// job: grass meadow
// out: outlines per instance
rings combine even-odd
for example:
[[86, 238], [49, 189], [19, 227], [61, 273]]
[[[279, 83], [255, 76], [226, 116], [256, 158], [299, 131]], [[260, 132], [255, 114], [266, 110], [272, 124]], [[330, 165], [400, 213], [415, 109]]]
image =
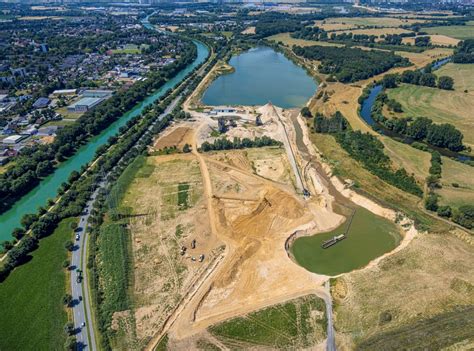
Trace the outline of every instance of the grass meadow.
[[76, 219], [67, 219], [62, 221], [58, 227], [52, 235], [41, 240], [39, 248], [33, 252], [31, 261], [15, 269], [10, 275], [0, 286], [0, 350], [43, 350], [47, 351], [54, 350], [62, 350], [66, 339], [63, 327], [67, 321], [67, 314], [61, 299], [66, 292], [67, 284], [66, 271], [62, 266], [68, 255], [64, 247], [64, 243], [72, 238], [72, 231], [69, 225]]

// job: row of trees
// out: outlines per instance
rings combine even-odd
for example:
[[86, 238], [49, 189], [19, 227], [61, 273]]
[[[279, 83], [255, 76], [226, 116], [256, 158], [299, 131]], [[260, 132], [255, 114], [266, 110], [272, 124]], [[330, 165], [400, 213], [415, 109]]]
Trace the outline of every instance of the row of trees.
[[404, 71], [401, 75], [397, 74], [393, 74], [387, 75], [382, 79], [382, 83], [385, 89], [396, 88], [398, 85], [398, 83], [403, 83], [430, 87], [437, 88], [445, 90], [452, 90], [454, 85], [454, 81], [452, 77], [446, 76], [441, 76], [439, 77], [425, 69], [424, 71], [418, 70], [410, 70]]
[[15, 165], [11, 167], [4, 174], [0, 175], [0, 213], [5, 211], [8, 207], [36, 186], [42, 178], [52, 173], [56, 164], [73, 155], [80, 146], [87, 142], [89, 138], [98, 134], [118, 119], [138, 102], [143, 100], [153, 91], [161, 87], [169, 79], [194, 60], [197, 54], [195, 45], [190, 42], [183, 54], [181, 59], [166, 67], [158, 73], [152, 73], [147, 80], [135, 83], [128, 91], [118, 93], [108, 100], [82, 116], [73, 125], [67, 126], [59, 131], [53, 143], [46, 145], [38, 145], [22, 149], [16, 160]]
[[253, 140], [246, 138], [240, 139], [242, 138], [235, 137], [232, 141], [225, 138], [216, 139], [213, 143], [203, 142], [200, 149], [205, 152], [220, 150], [242, 149], [245, 148], [257, 148], [269, 146], [281, 146], [281, 142], [275, 140], [267, 136], [263, 136], [261, 137], [257, 137]]
[[372, 173], [388, 183], [414, 195], [421, 196], [423, 192], [412, 175], [409, 175], [404, 168], [394, 170], [390, 158], [383, 152], [384, 146], [376, 137], [368, 133], [363, 133], [360, 131], [352, 131], [347, 121], [340, 112], [336, 112], [333, 116], [327, 118], [319, 114], [315, 117], [314, 124], [314, 128], [317, 133], [329, 133], [334, 135], [337, 141], [349, 154], [353, 158], [358, 161], [368, 170]]
[[456, 152], [461, 151], [466, 148], [463, 144], [463, 134], [454, 126], [448, 123], [436, 124], [430, 119], [425, 117], [407, 118], [400, 118], [388, 119], [383, 114], [383, 107], [386, 102], [390, 100], [385, 93], [380, 93], [377, 97], [372, 108], [371, 117], [377, 122], [389, 130], [406, 137], [408, 137], [416, 141], [424, 141], [429, 144], [436, 147], [445, 148]]
[[369, 78], [386, 71], [394, 67], [406, 66], [410, 65], [408, 60], [391, 52], [386, 52], [378, 50], [367, 51], [357, 48], [312, 46], [304, 47], [294, 46], [293, 50], [296, 55], [312, 60], [320, 61], [321, 63], [318, 68], [321, 73], [328, 74], [336, 77], [336, 79], [344, 83], [354, 82], [360, 80]]

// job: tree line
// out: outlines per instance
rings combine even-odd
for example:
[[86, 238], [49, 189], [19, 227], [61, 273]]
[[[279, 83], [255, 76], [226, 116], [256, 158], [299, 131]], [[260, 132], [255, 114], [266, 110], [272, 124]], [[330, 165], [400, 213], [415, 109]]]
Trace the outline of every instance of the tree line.
[[335, 77], [339, 82], [348, 83], [369, 78], [386, 71], [394, 67], [400, 67], [409, 66], [410, 62], [406, 59], [391, 52], [387, 52], [376, 50], [367, 51], [357, 48], [335, 47], [311, 46], [306, 47], [294, 46], [292, 51], [297, 55], [312, 60], [316, 60], [321, 62], [318, 68], [321, 73], [328, 74]]
[[458, 47], [457, 47], [453, 56], [453, 62], [456, 63], [466, 64], [469, 63], [474, 63], [474, 39], [466, 39], [458, 44]]
[[407, 137], [415, 141], [423, 141], [432, 146], [443, 148], [456, 152], [464, 150], [463, 139], [463, 134], [454, 126], [448, 123], [436, 124], [430, 119], [426, 117], [414, 117], [388, 119], [383, 114], [383, 106], [390, 100], [386, 93], [382, 92], [377, 97], [372, 108], [371, 113], [372, 119], [387, 129], [405, 137]]
[[318, 133], [328, 133], [334, 135], [335, 139], [348, 154], [353, 158], [358, 161], [370, 172], [386, 182], [411, 194], [421, 197], [423, 192], [417, 183], [413, 175], [409, 175], [404, 168], [399, 168], [395, 170], [389, 157], [383, 152], [384, 146], [376, 137], [368, 133], [363, 133], [360, 131], [353, 131], [345, 118], [340, 112], [336, 112], [333, 116], [327, 118], [319, 114], [314, 118], [314, 130]]
[[398, 83], [403, 83], [428, 87], [437, 88], [445, 90], [453, 90], [454, 82], [453, 78], [448, 76], [443, 76], [437, 77], [435, 74], [431, 73], [431, 66], [427, 66], [424, 70], [407, 70], [400, 74], [395, 74], [385, 75], [382, 80], [382, 84], [384, 88], [389, 89], [398, 87]]
[[248, 148], [259, 148], [269, 146], [281, 146], [282, 143], [267, 136], [263, 136], [261, 137], [257, 137], [253, 140], [246, 138], [242, 139], [238, 137], [234, 137], [232, 141], [226, 138], [227, 137], [216, 139], [213, 143], [207, 142], [202, 143], [200, 149], [204, 152], [223, 150], [239, 149]]

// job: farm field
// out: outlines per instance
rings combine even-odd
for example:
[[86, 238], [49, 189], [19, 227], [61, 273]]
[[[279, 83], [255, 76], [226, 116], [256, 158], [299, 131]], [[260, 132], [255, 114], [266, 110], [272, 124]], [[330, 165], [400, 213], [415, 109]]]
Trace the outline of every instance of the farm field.
[[409, 145], [399, 142], [389, 137], [380, 136], [380, 138], [385, 147], [385, 152], [391, 159], [394, 164], [402, 166], [409, 174], [413, 174], [420, 184], [424, 184], [426, 178], [429, 174], [429, 169], [431, 165], [430, 161], [431, 157], [430, 153], [419, 150]]
[[69, 226], [75, 219], [62, 220], [59, 226], [52, 235], [42, 240], [39, 247], [32, 255], [31, 261], [15, 269], [5, 281], [0, 284], [0, 302], [1, 306], [0, 321], [0, 349], [5, 350], [63, 350], [63, 346], [66, 339], [66, 335], [63, 328], [68, 319], [62, 300], [67, 287], [66, 270], [61, 266], [67, 258], [67, 252], [63, 244], [72, 238], [72, 231]]
[[248, 349], [254, 347], [269, 347], [279, 349], [303, 349], [322, 342], [325, 338], [326, 320], [324, 301], [314, 295], [304, 297], [266, 308], [241, 317], [235, 318], [207, 328], [210, 333], [227, 347], [241, 349]]
[[443, 48], [434, 48], [420, 53], [401, 51], [396, 51], [395, 53], [400, 56], [408, 58], [417, 68], [423, 67], [435, 60], [438, 59], [444, 58], [453, 54], [453, 49]]
[[[436, 45], [445, 46], [456, 46], [460, 41], [460, 40], [449, 36], [436, 34], [432, 34], [434, 35], [429, 35], [432, 44]], [[415, 43], [415, 37], [407, 37], [402, 40], [403, 44], [409, 43], [412, 45], [416, 44]]]
[[352, 33], [355, 35], [373, 35], [378, 36], [392, 34], [396, 34], [411, 33], [411, 31], [401, 28], [393, 28], [387, 27], [385, 28], [374, 28], [360, 29], [346, 30], [338, 31], [338, 34], [343, 33]]
[[474, 133], [472, 133], [474, 126], [474, 120], [471, 113], [474, 109], [474, 100], [472, 95], [457, 91], [450, 91], [406, 84], [403, 84], [395, 89], [389, 89], [387, 92], [389, 97], [399, 102], [402, 106], [404, 111], [401, 115], [408, 117], [419, 117], [423, 116], [431, 119], [436, 123], [450, 123], [456, 126], [464, 135], [464, 143], [474, 147]]
[[265, 38], [268, 40], [275, 42], [279, 42], [281, 41], [285, 46], [292, 47], [293, 45], [302, 46], [302, 47], [307, 46], [311, 46], [315, 45], [322, 46], [332, 46], [339, 47], [343, 46], [342, 44], [330, 43], [329, 42], [317, 41], [301, 39], [293, 38], [290, 35], [290, 33], [281, 33]]
[[[442, 157], [442, 176], [441, 180], [442, 188], [435, 190], [437, 194], [441, 195], [440, 204], [458, 207], [462, 205], [473, 204], [474, 202], [474, 168], [470, 166], [450, 159], [446, 157]], [[457, 183], [457, 187], [452, 185]]]
[[341, 17], [339, 18], [331, 18], [321, 21], [317, 21], [316, 25], [322, 28], [327, 31], [344, 30], [355, 28], [364, 28], [368, 26], [383, 27], [399, 27], [403, 25], [408, 25], [408, 24], [424, 22], [423, 20], [408, 19], [404, 19], [392, 17], [357, 17], [349, 18]]
[[422, 27], [421, 30], [430, 34], [436, 34], [443, 35], [461, 40], [472, 38], [474, 38], [474, 23], [468, 23], [468, 25], [460, 26], [459, 25], [455, 26], [450, 26], [428, 27]]
[[[349, 224], [348, 219], [337, 228], [329, 232], [316, 234], [311, 236], [298, 238], [293, 244], [291, 248], [292, 253], [297, 263], [314, 273], [324, 274], [332, 276], [351, 271], [363, 267], [372, 260], [395, 248], [400, 241], [401, 237], [398, 229], [393, 223], [383, 218], [377, 216], [362, 207], [356, 207], [354, 215], [346, 239], [341, 241], [327, 249], [323, 249], [321, 246], [323, 242], [345, 232]], [[351, 211], [348, 209], [347, 217], [350, 218]]]
[[454, 89], [459, 92], [464, 92], [466, 89], [469, 93], [474, 95], [474, 64], [461, 64], [449, 63], [434, 72], [438, 76], [451, 76], [454, 80]]
[[[464, 341], [468, 344], [472, 344], [473, 313], [472, 308], [474, 301], [474, 273], [471, 268], [474, 255], [473, 247], [449, 233], [445, 232], [437, 235], [425, 234], [415, 237], [407, 247], [381, 261], [378, 266], [362, 271], [356, 271], [337, 279], [332, 285], [332, 295], [334, 299], [335, 328], [338, 332], [339, 340], [344, 340], [349, 349], [376, 350], [427, 349], [432, 350]], [[389, 345], [394, 347], [384, 348], [380, 345]], [[444, 333], [438, 333], [441, 328]]]

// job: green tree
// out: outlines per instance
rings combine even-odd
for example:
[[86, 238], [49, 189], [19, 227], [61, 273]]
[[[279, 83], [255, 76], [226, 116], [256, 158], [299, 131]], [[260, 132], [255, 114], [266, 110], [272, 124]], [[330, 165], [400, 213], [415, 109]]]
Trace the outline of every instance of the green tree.
[[438, 80], [438, 88], [446, 90], [452, 90], [454, 85], [454, 79], [448, 76], [440, 76]]
[[437, 211], [438, 207], [438, 197], [436, 194], [432, 193], [431, 193], [426, 197], [425, 202], [425, 208], [428, 210], [433, 211]]
[[306, 118], [311, 118], [312, 116], [312, 114], [309, 108], [305, 106], [301, 110], [301, 115]]
[[183, 148], [183, 152], [186, 153], [187, 153], [191, 152], [191, 148], [189, 144], [187, 143], [186, 143]]

